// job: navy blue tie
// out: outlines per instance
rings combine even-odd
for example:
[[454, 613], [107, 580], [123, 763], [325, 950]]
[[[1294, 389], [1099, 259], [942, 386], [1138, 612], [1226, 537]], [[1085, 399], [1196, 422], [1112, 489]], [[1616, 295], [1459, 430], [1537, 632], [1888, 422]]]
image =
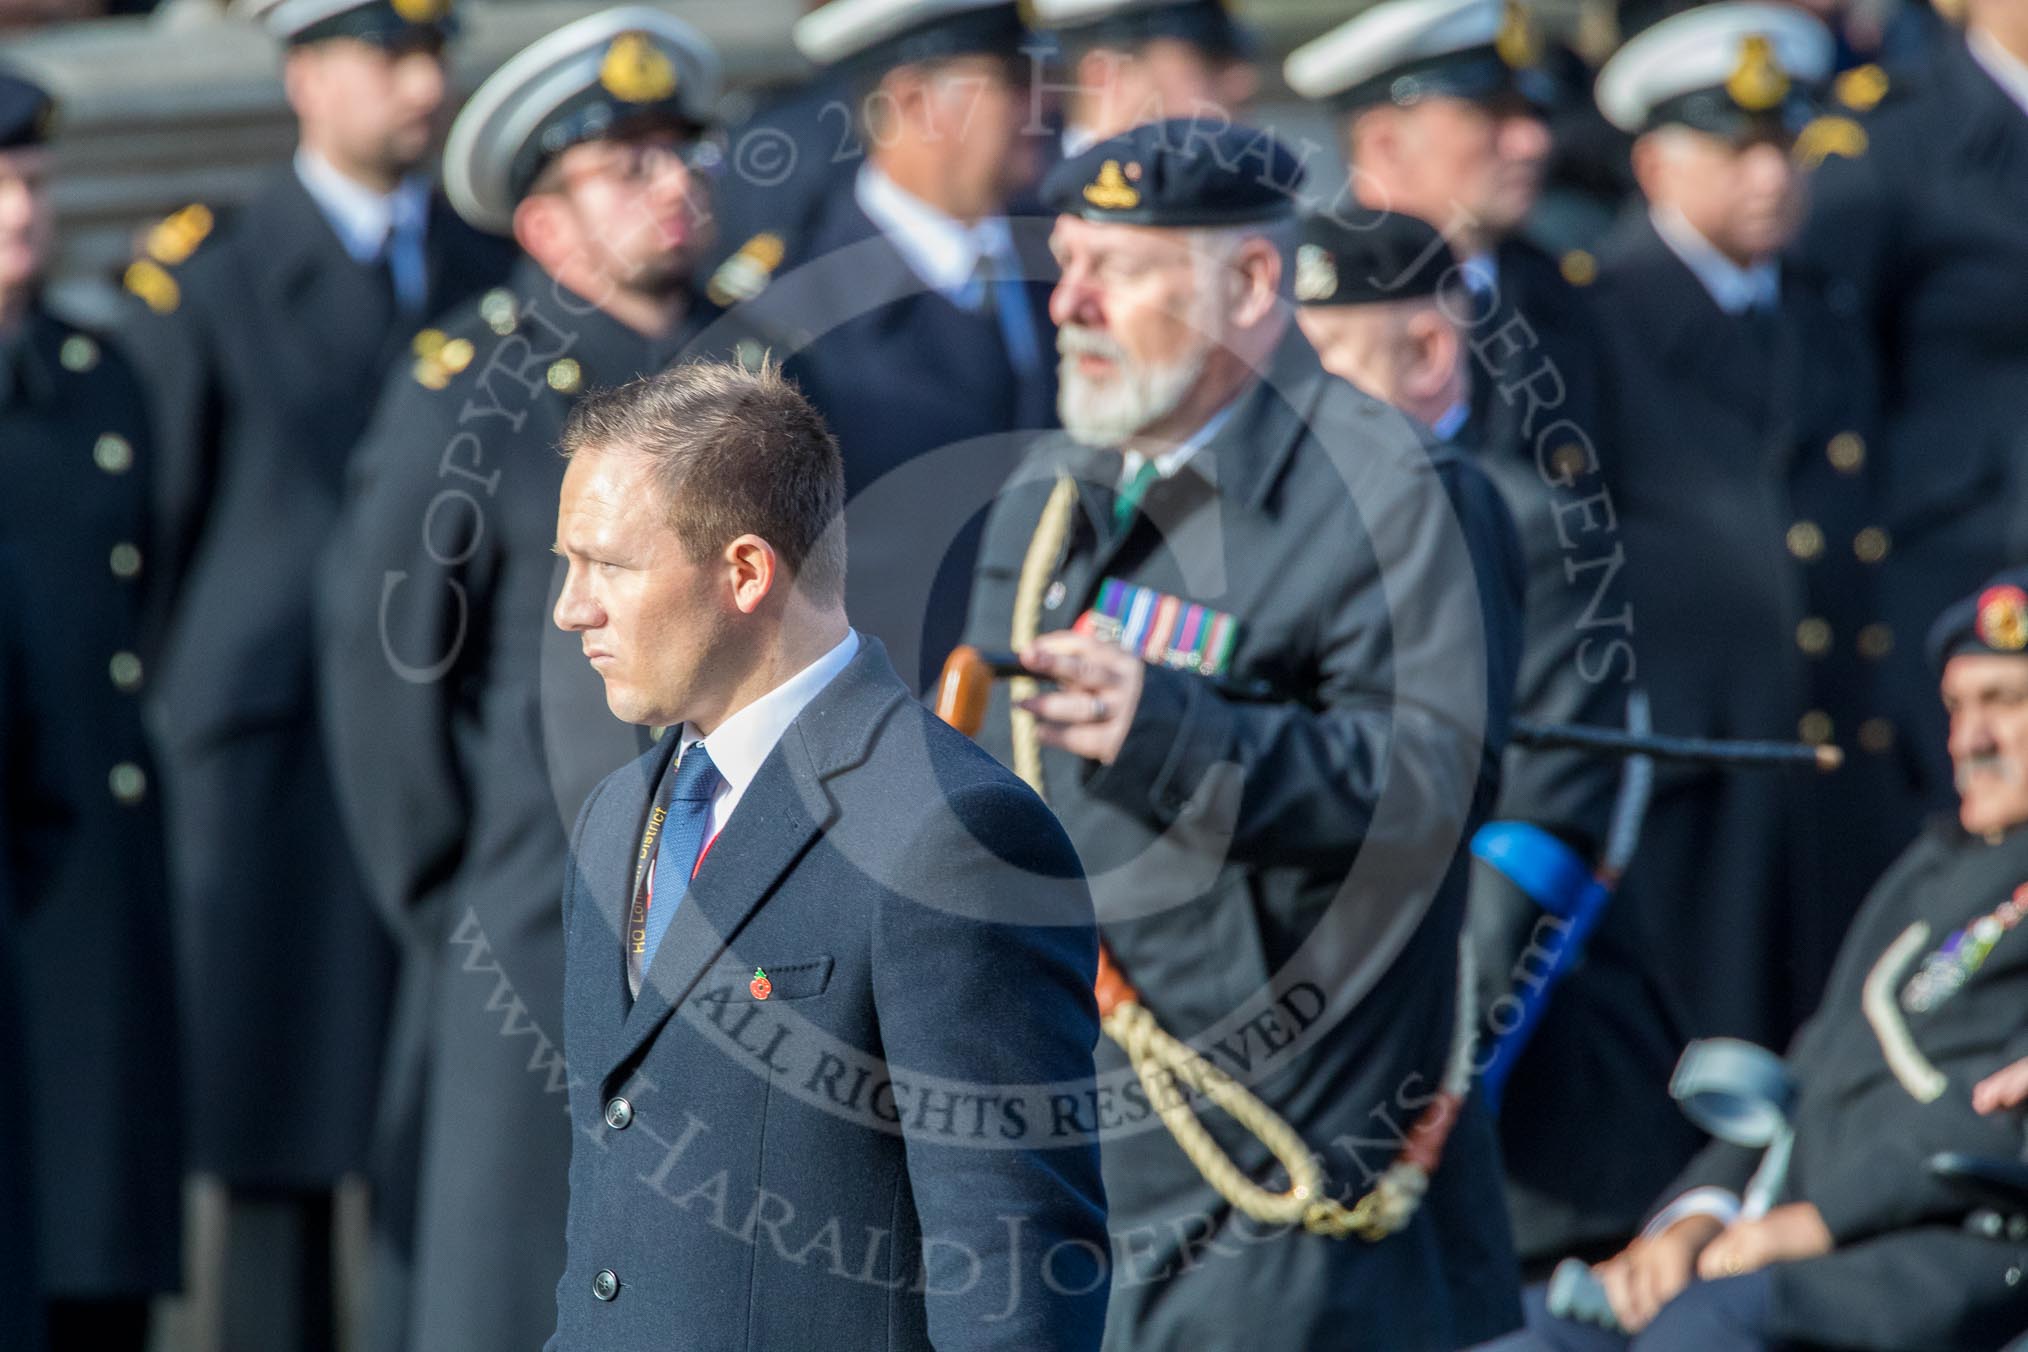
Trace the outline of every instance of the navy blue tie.
[[654, 956], [688, 887], [708, 827], [712, 795], [721, 778], [701, 741], [686, 749], [668, 775], [665, 794], [657, 794], [658, 806], [666, 806], [666, 817], [660, 826], [653, 878], [661, 885], [650, 888], [645, 925], [645, 938], [639, 970], [644, 976], [651, 968]]

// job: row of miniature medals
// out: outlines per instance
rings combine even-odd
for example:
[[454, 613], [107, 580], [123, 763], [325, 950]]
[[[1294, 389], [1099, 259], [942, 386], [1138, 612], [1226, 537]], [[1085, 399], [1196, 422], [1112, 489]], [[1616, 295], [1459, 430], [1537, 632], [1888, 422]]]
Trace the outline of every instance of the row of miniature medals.
[[1902, 1004], [1909, 1013], [1922, 1014], [1934, 1010], [1961, 989], [1981, 967], [2000, 938], [2028, 915], [2028, 884], [2023, 884], [1992, 912], [1955, 931], [1944, 944], [1926, 958], [1920, 970], [1908, 982], [1902, 994]]

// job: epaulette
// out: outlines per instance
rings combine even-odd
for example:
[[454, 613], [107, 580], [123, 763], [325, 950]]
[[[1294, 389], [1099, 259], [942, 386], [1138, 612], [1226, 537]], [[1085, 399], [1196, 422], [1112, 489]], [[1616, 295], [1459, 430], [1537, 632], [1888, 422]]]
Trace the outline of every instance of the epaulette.
[[782, 236], [772, 232], [763, 232], [752, 237], [715, 270], [707, 285], [706, 296], [716, 305], [727, 308], [759, 296], [767, 287], [787, 252]]
[[1853, 118], [1835, 115], [1816, 117], [1802, 128], [1792, 148], [1792, 155], [1797, 164], [1807, 170], [1814, 170], [1832, 156], [1853, 159], [1863, 156], [1869, 148], [1869, 138], [1864, 128]]
[[[433, 391], [443, 390], [472, 363], [477, 354], [477, 347], [472, 338], [435, 327], [418, 330], [411, 341], [412, 374], [417, 383]], [[457, 322], [453, 327], [477, 334], [482, 326], [501, 338], [514, 333], [521, 323], [519, 303], [512, 289], [502, 286], [486, 291], [477, 302], [473, 312]]]
[[1833, 92], [1838, 102], [1851, 111], [1859, 113], [1869, 112], [1880, 103], [1890, 89], [1890, 79], [1883, 67], [1873, 62], [1843, 72], [1833, 82]]
[[172, 271], [187, 261], [213, 233], [217, 222], [212, 209], [201, 203], [192, 203], [170, 214], [147, 231], [141, 254], [130, 263], [122, 279], [126, 288], [159, 314], [172, 313], [181, 303], [181, 289]]
[[411, 351], [414, 357], [412, 372], [416, 381], [427, 389], [439, 391], [447, 387], [453, 378], [468, 367], [476, 354], [475, 346], [470, 339], [450, 336], [439, 328], [426, 328], [417, 332], [411, 341]]

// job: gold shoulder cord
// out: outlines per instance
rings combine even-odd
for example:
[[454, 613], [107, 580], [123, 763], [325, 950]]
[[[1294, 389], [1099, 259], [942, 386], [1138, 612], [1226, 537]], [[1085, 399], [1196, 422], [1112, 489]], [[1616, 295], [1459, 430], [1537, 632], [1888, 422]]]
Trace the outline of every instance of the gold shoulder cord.
[[[1340, 1239], [1350, 1235], [1377, 1242], [1404, 1227], [1416, 1209], [1469, 1084], [1472, 1044], [1469, 951], [1462, 943], [1457, 1035], [1440, 1094], [1409, 1134], [1406, 1146], [1372, 1188], [1349, 1209], [1326, 1195], [1322, 1167], [1291, 1126], [1261, 1100], [1194, 1049], [1162, 1030], [1101, 942], [1097, 988], [1103, 1031], [1122, 1047], [1166, 1128], [1209, 1184], [1238, 1211], [1263, 1225], [1301, 1224], [1312, 1233]], [[1017, 652], [1039, 633], [1042, 599], [1068, 534], [1077, 495], [1072, 478], [1058, 478], [1029, 544], [1018, 579], [1010, 637]], [[1178, 1083], [1202, 1093], [1263, 1143], [1288, 1174], [1291, 1186], [1280, 1194], [1261, 1187], [1231, 1160], [1196, 1117]], [[1034, 716], [1018, 706], [1039, 688], [1032, 677], [1010, 680], [1013, 769], [1045, 800], [1040, 743]]]

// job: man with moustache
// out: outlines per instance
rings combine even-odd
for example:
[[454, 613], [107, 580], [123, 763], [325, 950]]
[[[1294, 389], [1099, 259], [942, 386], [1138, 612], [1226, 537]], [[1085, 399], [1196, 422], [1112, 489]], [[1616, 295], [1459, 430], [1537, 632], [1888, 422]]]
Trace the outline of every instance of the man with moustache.
[[[1760, 1161], [1759, 1151], [1711, 1142], [1661, 1196], [1642, 1235], [1596, 1269], [1621, 1332], [1555, 1319], [1531, 1292], [1528, 1331], [1493, 1346], [1500, 1352], [1603, 1352], [1631, 1346], [1644, 1352], [1768, 1352], [1797, 1347], [1894, 1352], [1910, 1348], [1995, 1348], [2028, 1326], [2027, 1249], [2019, 1231], [1965, 1224], [1969, 1198], [1927, 1168], [1937, 1152], [2014, 1157], [2021, 1147], [2018, 1117], [1989, 1115], [2005, 1086], [1990, 1080], [2028, 1050], [2028, 942], [2013, 937], [2028, 911], [2028, 573], [2013, 569], [1944, 611], [1929, 634], [1928, 653], [1939, 680], [1960, 799], [1957, 813], [1933, 820], [1869, 894], [1840, 951], [1824, 1000], [1789, 1046], [1786, 1061], [1795, 1079], [1793, 1151], [1774, 1206], [1758, 1218], [1740, 1216], [1740, 1197]], [[1617, 1146], [1605, 1139], [1574, 1144], [1585, 1155]]]
[[[1153, 1117], [1137, 1085], [1096, 1109], [1115, 1235], [1108, 1347], [1119, 1351], [1254, 1346], [1269, 1310], [1278, 1347], [1460, 1347], [1513, 1327], [1519, 1315], [1491, 1126], [1468, 1089], [1471, 1024], [1458, 1016], [1468, 840], [1496, 792], [1520, 647], [1521, 567], [1511, 521], [1491, 485], [1457, 454], [1431, 444], [1400, 414], [1323, 371], [1288, 307], [1300, 167], [1287, 149], [1253, 128], [1172, 120], [1140, 127], [1064, 162], [1045, 183], [1061, 277], [1054, 294], [1065, 432], [1034, 447], [990, 515], [967, 634], [975, 646], [1018, 649], [1027, 668], [1055, 689], [994, 693], [981, 743], [1041, 787], [1087, 863], [1104, 941], [1156, 1021], [1242, 1080], [1321, 1157], [1330, 1197], [1349, 1208], [1382, 1179], [1426, 1178], [1429, 1190], [1384, 1235], [1364, 1238], [1258, 1224], [1230, 1208]], [[1215, 1141], [1255, 1180], [1281, 1188], [1261, 1143], [1200, 1104]], [[1306, 983], [1321, 1011], [1300, 1045], [1273, 1000]], [[1433, 1177], [1399, 1152], [1449, 1133]], [[1107, 1045], [1100, 1071], [1133, 1083], [1119, 1047]]]
[[[1400, 211], [1348, 218], [1324, 214], [1308, 219], [1296, 269], [1299, 321], [1326, 368], [1420, 420], [1466, 452], [1499, 489], [1517, 523], [1527, 565], [1526, 617], [1516, 713], [1538, 723], [1622, 727], [1634, 666], [1625, 595], [1618, 585], [1611, 537], [1577, 528], [1594, 485], [1518, 459], [1477, 452], [1469, 412], [1466, 335], [1444, 296], [1458, 282], [1451, 254], [1433, 226]], [[1694, 1144], [1694, 1132], [1664, 1090], [1679, 1048], [1660, 994], [1659, 963], [1634, 912], [1615, 904], [1592, 934], [1582, 964], [1563, 978], [1500, 1097], [1499, 1126], [1516, 1247], [1524, 1265], [1552, 1263], [1589, 1245], [1610, 1253], [1640, 1221], [1639, 1207], [1675, 1172]], [[1581, 752], [1509, 747], [1494, 817], [1531, 824], [1567, 844], [1586, 865], [1601, 859], [1620, 776], [1618, 763]], [[1478, 955], [1477, 1016], [1486, 1020], [1518, 983], [1532, 979], [1557, 931], [1547, 912], [1496, 868], [1474, 862], [1469, 927]], [[1569, 1168], [1569, 1122], [1591, 1122], [1628, 1145], [1583, 1171]]]
[[[148, 1341], [150, 1299], [181, 1284], [182, 1112], [170, 919], [159, 791], [140, 706], [145, 663], [154, 660], [151, 585], [124, 566], [149, 538], [148, 484], [154, 467], [141, 384], [117, 347], [55, 314], [42, 294], [55, 231], [50, 178], [54, 100], [35, 82], [0, 68], [0, 480], [0, 551], [4, 551], [5, 660], [18, 726], [4, 759], [5, 840], [0, 849], [0, 928], [7, 928], [0, 1057], [8, 1062], [0, 1146], [9, 1170], [25, 1165], [35, 1206], [22, 1237], [41, 1264], [23, 1274], [40, 1289], [52, 1352], [140, 1352]], [[25, 1095], [12, 1076], [15, 1019], [21, 1020]], [[6, 1129], [20, 1124], [28, 1138], [17, 1144]]]
[[1827, 77], [1834, 43], [1820, 21], [1790, 5], [1705, 4], [1644, 31], [1606, 63], [1596, 90], [1602, 112], [1635, 138], [1632, 162], [1646, 202], [1603, 247], [1592, 298], [1603, 352], [1602, 473], [1624, 549], [1640, 681], [1652, 696], [1655, 726], [1680, 735], [1791, 739], [1841, 745], [1847, 758], [1835, 776], [1737, 774], [1708, 768], [1663, 768], [1619, 902], [1640, 912], [1655, 951], [1673, 956], [1664, 987], [1679, 1041], [1722, 1034], [1780, 1046], [1817, 1004], [1837, 945], [1862, 898], [1921, 820], [1901, 769], [1897, 732], [1879, 703], [1880, 662], [1895, 640], [1881, 622], [1879, 585], [1892, 564], [1877, 466], [1845, 456], [1870, 427], [1873, 389], [1864, 339], [1822, 275], [1781, 256], [1801, 217], [1805, 160], [1824, 134], [1807, 91]]
[[1591, 259], [1579, 253], [1554, 261], [1526, 238], [1522, 225], [1537, 201], [1551, 144], [1540, 110], [1554, 89], [1538, 66], [1542, 44], [1519, 0], [1383, 0], [1290, 54], [1283, 71], [1294, 93], [1327, 103], [1341, 118], [1351, 207], [1408, 213], [1435, 224], [1462, 259], [1463, 293], [1447, 303], [1469, 332], [1471, 416], [1482, 451], [1525, 458], [1591, 457], [1598, 386], [1595, 350], [1574, 285], [1590, 281]]
[[[1036, 796], [912, 699], [877, 641], [847, 622], [842, 465], [823, 420], [776, 368], [694, 362], [582, 401], [569, 418], [555, 542], [568, 570], [553, 616], [579, 640], [619, 719], [666, 729], [659, 745], [597, 786], [579, 817], [563, 882], [566, 1041], [572, 1138], [567, 1265], [557, 1286], [554, 1352], [661, 1352], [697, 1348], [1096, 1351], [1105, 1315], [1105, 1207], [1093, 1134], [1056, 1130], [1047, 1100], [1092, 1093], [1095, 946], [1089, 897], [1072, 845]], [[838, 1086], [848, 1065], [880, 1085], [866, 1103]]]
[[905, 681], [926, 686], [961, 631], [981, 512], [1016, 460], [1028, 434], [1053, 422], [1054, 383], [1042, 294], [1023, 279], [1044, 274], [1039, 238], [1005, 216], [1011, 193], [1030, 179], [1033, 148], [1021, 136], [1028, 109], [1023, 25], [1014, 0], [831, 0], [798, 20], [792, 33], [799, 52], [850, 84], [867, 154], [855, 174], [819, 203], [808, 221], [787, 221], [744, 246], [748, 259], [725, 298], [749, 300], [740, 311], [786, 361], [789, 374], [826, 416], [844, 455], [853, 556], [849, 607], [857, 625], [885, 641]]
[[426, 1352], [535, 1347], [551, 1328], [554, 1278], [562, 1268], [569, 1135], [562, 1056], [563, 937], [555, 905], [570, 816], [600, 777], [637, 755], [643, 742], [608, 716], [596, 680], [546, 618], [558, 567], [549, 549], [563, 464], [553, 453], [567, 413], [582, 393], [660, 369], [715, 313], [689, 291], [711, 213], [700, 157], [718, 90], [718, 56], [695, 28], [652, 7], [626, 6], [585, 17], [531, 44], [478, 89], [450, 132], [444, 172], [452, 203], [474, 228], [510, 235], [523, 253], [508, 282], [418, 335], [409, 366], [394, 375], [354, 463], [350, 500], [326, 555], [321, 588], [324, 716], [342, 806], [378, 906], [405, 950], [381, 1143], [391, 1177], [376, 1236], [385, 1276], [376, 1289], [375, 1345]]
[[1169, 118], [1241, 114], [1258, 89], [1259, 77], [1253, 60], [1257, 39], [1220, 0], [1034, 0], [1031, 19], [1038, 27], [1053, 31], [1061, 44], [1065, 82], [1063, 153], [1072, 154], [1141, 123]]
[[344, 466], [392, 359], [433, 312], [498, 280], [505, 252], [455, 219], [425, 176], [446, 89], [444, 49], [454, 25], [443, 0], [281, 0], [259, 10], [283, 50], [280, 75], [300, 132], [296, 155], [221, 229], [204, 206], [186, 208], [150, 234], [126, 281], [139, 300], [128, 343], [148, 384], [158, 445], [155, 482], [161, 540], [126, 562], [174, 598], [150, 709], [162, 737], [172, 874], [181, 911], [189, 1002], [193, 1166], [227, 1188], [225, 1291], [228, 1347], [325, 1349], [336, 1336], [330, 1241], [333, 1185], [366, 1164], [387, 1020], [393, 956], [368, 903], [337, 814], [314, 703], [312, 597], [316, 555], [337, 515]]

